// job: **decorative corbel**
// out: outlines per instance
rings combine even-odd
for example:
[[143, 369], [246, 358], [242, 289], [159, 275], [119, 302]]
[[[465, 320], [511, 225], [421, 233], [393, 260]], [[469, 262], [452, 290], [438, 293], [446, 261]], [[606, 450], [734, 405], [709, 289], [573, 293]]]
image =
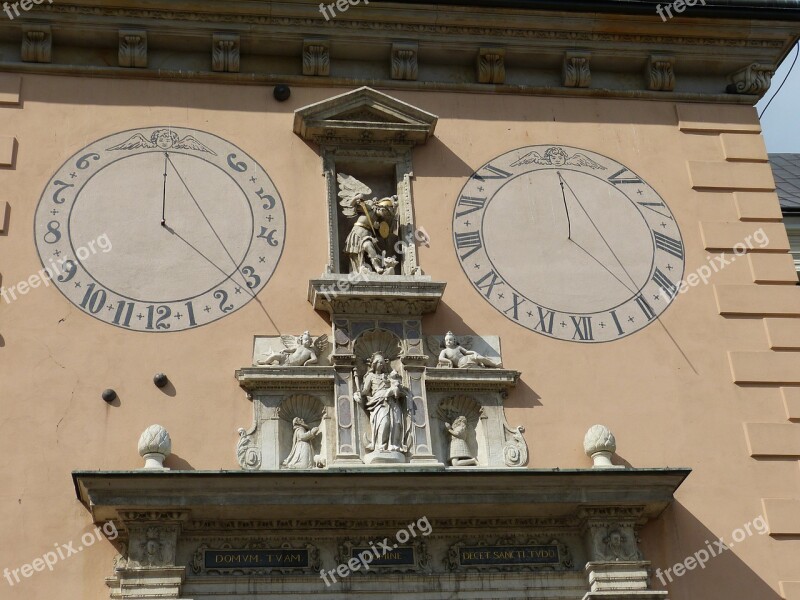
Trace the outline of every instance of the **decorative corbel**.
[[648, 60], [645, 73], [648, 83], [648, 89], [654, 91], [673, 91], [675, 86], [674, 64], [675, 60], [672, 56], [651, 55]]
[[505, 48], [480, 48], [477, 57], [477, 77], [479, 83], [500, 84], [504, 83], [505, 79], [505, 67], [504, 63], [505, 55]]
[[591, 54], [586, 52], [567, 52], [565, 55], [562, 68], [562, 83], [564, 87], [585, 88], [589, 87], [591, 80], [590, 62]]
[[418, 45], [415, 43], [395, 43], [392, 45], [391, 58], [391, 75], [392, 79], [401, 80], [416, 80], [418, 76]]
[[119, 30], [119, 44], [118, 61], [120, 67], [143, 68], [147, 68], [147, 32], [143, 30], [129, 30]]
[[24, 62], [47, 63], [51, 62], [52, 46], [52, 37], [50, 25], [32, 25], [23, 27], [21, 51], [21, 58]]
[[224, 72], [237, 73], [240, 69], [240, 36], [231, 34], [214, 34], [212, 40], [212, 70], [216, 72]]
[[753, 63], [741, 70], [736, 72], [730, 76], [732, 83], [727, 86], [726, 91], [733, 94], [743, 94], [762, 95], [767, 91], [771, 84], [771, 79], [774, 74], [774, 67], [769, 65]]
[[316, 40], [306, 39], [303, 45], [303, 75], [314, 76], [330, 76], [330, 43], [326, 40]]

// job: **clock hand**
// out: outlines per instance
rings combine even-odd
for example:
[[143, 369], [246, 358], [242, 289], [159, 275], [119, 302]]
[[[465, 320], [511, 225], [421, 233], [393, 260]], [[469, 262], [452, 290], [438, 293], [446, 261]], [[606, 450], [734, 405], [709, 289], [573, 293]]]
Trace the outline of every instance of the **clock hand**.
[[566, 238], [571, 240], [571, 223], [567, 204], [564, 187], [565, 182], [559, 170], [557, 173], [559, 180], [566, 214], [568, 227], [568, 238]]
[[164, 177], [163, 185], [162, 202], [162, 214], [161, 225], [166, 227], [165, 212], [166, 197], [167, 175], [167, 165], [169, 158], [168, 152], [165, 152], [164, 171], [163, 177]]
[[[236, 273], [239, 273], [238, 265], [233, 257], [213, 226], [186, 183], [169, 156], [167, 156], [166, 159], [172, 167], [184, 187], [205, 221], [235, 268]], [[246, 280], [243, 286], [249, 289]], [[232, 273], [230, 278], [233, 278]]]
[[635, 281], [626, 268], [602, 233], [581, 202], [577, 195], [568, 183], [562, 178], [563, 182], [569, 190], [603, 242], [619, 265], [634, 287], [638, 287]]
[[633, 289], [608, 268], [605, 264], [596, 257], [577, 242], [574, 240], [570, 240], [580, 249], [596, 262], [604, 269], [617, 281], [631, 293], [636, 295], [636, 290]]
[[[575, 193], [566, 181], [564, 182], [599, 235], [632, 283], [634, 287], [637, 287], [635, 282], [631, 276], [598, 228]], [[661, 326], [670, 339], [689, 365], [696, 375], [698, 372], [676, 340], [658, 315], [654, 318]], [[570, 240], [605, 268], [621, 283], [627, 288], [627, 285], [617, 277], [604, 265], [587, 251], [575, 242]], [[628, 288], [634, 294], [637, 292]]]

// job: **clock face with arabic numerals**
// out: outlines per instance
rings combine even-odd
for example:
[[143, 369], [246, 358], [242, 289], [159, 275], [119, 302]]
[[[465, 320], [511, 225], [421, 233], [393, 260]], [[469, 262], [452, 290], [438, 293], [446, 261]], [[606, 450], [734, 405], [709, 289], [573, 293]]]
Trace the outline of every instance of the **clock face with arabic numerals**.
[[610, 158], [587, 150], [564, 146], [542, 145], [519, 148], [495, 158], [474, 172], [458, 196], [453, 217], [453, 238], [458, 260], [476, 291], [492, 306], [514, 322], [540, 334], [562, 340], [587, 343], [614, 341], [636, 332], [654, 322], [675, 298], [684, 270], [684, 246], [678, 224], [664, 199], [632, 170]]
[[43, 265], [52, 272], [52, 281], [70, 302], [92, 317], [124, 329], [157, 333], [180, 331], [212, 323], [246, 305], [267, 284], [281, 257], [286, 230], [284, 210], [280, 195], [264, 169], [253, 158], [228, 141], [207, 132], [186, 128], [152, 127], [120, 132], [93, 142], [67, 160], [46, 185], [37, 208], [34, 225], [35, 243]]

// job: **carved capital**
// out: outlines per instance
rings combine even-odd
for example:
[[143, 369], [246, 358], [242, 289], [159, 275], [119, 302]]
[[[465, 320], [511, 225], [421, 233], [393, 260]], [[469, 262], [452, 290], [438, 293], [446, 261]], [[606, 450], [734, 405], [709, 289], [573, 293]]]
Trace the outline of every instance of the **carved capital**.
[[324, 76], [326, 77], [330, 75], [330, 53], [329, 42], [326, 40], [314, 40], [306, 39], [303, 44], [303, 75], [314, 76]]
[[480, 48], [477, 59], [477, 77], [479, 83], [500, 84], [504, 83], [505, 79], [505, 67], [504, 63], [505, 55], [505, 48]]
[[21, 51], [21, 57], [22, 61], [26, 62], [47, 63], [51, 62], [52, 46], [52, 36], [50, 26], [44, 25], [31, 25], [23, 28]]
[[648, 89], [654, 91], [673, 91], [675, 86], [674, 64], [675, 59], [669, 56], [651, 55], [648, 60], [647, 66], [645, 72], [648, 84]]
[[120, 67], [143, 68], [147, 68], [147, 32], [143, 30], [119, 30], [119, 44], [118, 61]]
[[754, 63], [731, 75], [730, 78], [732, 82], [726, 89], [727, 93], [742, 94], [763, 95], [767, 91], [771, 84], [771, 79], [774, 74], [774, 67], [769, 65]]
[[226, 72], [235, 73], [240, 71], [240, 36], [229, 34], [214, 34], [212, 41], [212, 70], [216, 72]]
[[564, 87], [587, 88], [591, 82], [590, 64], [591, 54], [584, 52], [567, 52], [565, 55], [562, 68], [562, 83]]
[[418, 45], [415, 43], [396, 43], [392, 45], [391, 58], [391, 75], [392, 79], [403, 80], [416, 80], [418, 76]]

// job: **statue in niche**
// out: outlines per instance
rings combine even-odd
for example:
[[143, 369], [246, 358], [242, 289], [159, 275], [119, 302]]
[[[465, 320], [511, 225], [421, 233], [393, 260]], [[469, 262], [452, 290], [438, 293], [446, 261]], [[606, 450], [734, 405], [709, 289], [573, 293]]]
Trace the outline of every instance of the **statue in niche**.
[[295, 417], [292, 422], [293, 428], [293, 444], [290, 452], [286, 459], [282, 462], [282, 466], [288, 469], [311, 469], [316, 465], [319, 457], [314, 455], [312, 442], [320, 433], [319, 427], [310, 428], [303, 419], [299, 417]]
[[445, 429], [450, 435], [450, 445], [448, 462], [454, 467], [465, 466], [478, 466], [477, 458], [473, 457], [469, 449], [466, 438], [468, 431], [467, 420], [465, 416], [461, 415], [454, 420], [452, 425], [449, 423], [445, 423]]
[[320, 336], [314, 340], [307, 330], [299, 336], [282, 335], [281, 340], [285, 347], [277, 352], [271, 350], [264, 354], [265, 358], [257, 360], [257, 365], [266, 366], [306, 366], [318, 364], [320, 356], [328, 346], [328, 339], [327, 335]]
[[349, 258], [349, 273], [389, 275], [394, 274], [399, 261], [395, 251], [388, 240], [393, 231], [398, 206], [397, 195], [380, 199], [375, 197], [367, 198], [373, 193], [370, 188], [352, 176], [340, 174], [336, 177], [339, 184], [339, 196], [343, 214], [350, 219], [356, 219], [345, 241], [344, 252]]
[[[483, 356], [476, 352], [471, 350], [472, 340], [471, 336], [464, 337], [460, 342], [453, 333], [449, 331], [445, 336], [443, 341], [444, 347], [438, 354], [438, 359], [437, 368], [501, 368], [502, 364], [493, 360]], [[427, 341], [430, 348], [435, 354], [442, 345], [437, 338], [430, 336]]]
[[355, 375], [357, 388], [353, 397], [369, 414], [371, 431], [366, 443], [366, 449], [373, 453], [405, 453], [408, 449], [405, 440], [407, 436], [407, 421], [404, 408], [409, 392], [403, 385], [401, 375], [393, 370], [389, 373], [386, 359], [381, 353], [374, 353], [371, 358], [369, 367], [364, 377], [363, 384], [359, 384], [357, 371]]

